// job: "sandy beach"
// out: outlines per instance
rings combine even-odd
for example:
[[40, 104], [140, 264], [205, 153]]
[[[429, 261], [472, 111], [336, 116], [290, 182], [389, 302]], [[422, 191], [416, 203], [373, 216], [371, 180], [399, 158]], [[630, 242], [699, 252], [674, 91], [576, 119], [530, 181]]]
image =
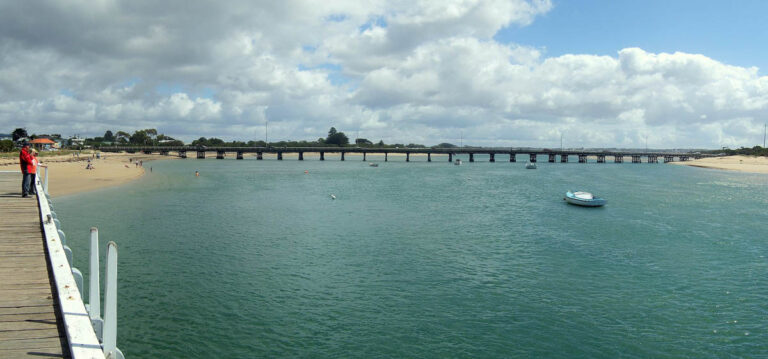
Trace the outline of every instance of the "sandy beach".
[[733, 156], [713, 157], [687, 161], [683, 162], [670, 162], [675, 165], [682, 165], [706, 168], [753, 173], [764, 173], [768, 174], [768, 157], [760, 157], [736, 155], [738, 156]]
[[[92, 190], [120, 185], [139, 178], [150, 168], [146, 162], [144, 167], [138, 167], [133, 163], [129, 162], [130, 159], [142, 161], [177, 158], [171, 156], [119, 153], [102, 153], [102, 159], [93, 158], [91, 153], [82, 153], [78, 158], [71, 155], [41, 157], [42, 164], [49, 167], [51, 176], [49, 182], [49, 194], [54, 197], [78, 193]], [[0, 162], [0, 171], [20, 171], [18, 159], [13, 160], [3, 159]], [[93, 166], [91, 170], [86, 169], [89, 157]], [[38, 170], [41, 177], [45, 171], [43, 167]]]

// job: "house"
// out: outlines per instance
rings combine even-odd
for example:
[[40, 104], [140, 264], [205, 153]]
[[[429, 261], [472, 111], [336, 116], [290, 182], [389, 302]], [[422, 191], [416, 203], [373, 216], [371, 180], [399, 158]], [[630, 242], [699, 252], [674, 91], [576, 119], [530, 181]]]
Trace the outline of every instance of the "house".
[[77, 137], [70, 137], [68, 141], [71, 146], [74, 146], [81, 147], [84, 145], [85, 141], [85, 139]]
[[30, 145], [34, 148], [40, 150], [47, 150], [53, 148], [55, 148], [57, 144], [58, 143], [50, 139], [44, 138], [38, 138], [33, 140], [29, 141]]

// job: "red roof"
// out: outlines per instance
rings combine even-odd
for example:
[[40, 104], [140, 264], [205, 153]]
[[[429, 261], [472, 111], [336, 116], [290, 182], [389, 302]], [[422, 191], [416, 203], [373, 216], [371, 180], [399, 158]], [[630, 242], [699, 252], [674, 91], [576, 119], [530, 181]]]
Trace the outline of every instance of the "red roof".
[[57, 142], [44, 138], [38, 138], [40, 139], [35, 139], [30, 141], [29, 143], [34, 144], [53, 144]]

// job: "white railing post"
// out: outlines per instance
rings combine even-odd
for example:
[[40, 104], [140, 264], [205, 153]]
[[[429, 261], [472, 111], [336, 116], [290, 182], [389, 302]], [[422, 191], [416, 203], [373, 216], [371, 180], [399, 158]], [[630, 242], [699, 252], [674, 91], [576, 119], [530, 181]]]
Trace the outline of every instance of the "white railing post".
[[48, 192], [48, 187], [49, 171], [48, 167], [44, 167], [45, 173], [43, 187], [45, 193], [47, 194]]
[[100, 341], [102, 339], [103, 321], [101, 317], [100, 288], [100, 280], [98, 232], [99, 231], [95, 226], [90, 229], [90, 247], [89, 292], [89, 303], [88, 307], [89, 311], [89, 315], [96, 334]]
[[102, 348], [104, 353], [107, 358], [117, 358], [116, 338], [117, 324], [117, 267], [117, 246], [114, 242], [110, 241], [107, 246], [106, 266], [105, 275], [105, 295], [104, 322]]

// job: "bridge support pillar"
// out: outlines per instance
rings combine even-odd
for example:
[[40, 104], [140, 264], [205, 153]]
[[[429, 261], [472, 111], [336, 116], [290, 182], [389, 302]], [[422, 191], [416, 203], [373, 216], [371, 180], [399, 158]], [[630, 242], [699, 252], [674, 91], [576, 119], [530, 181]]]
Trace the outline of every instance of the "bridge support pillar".
[[689, 156], [679, 156], [680, 161], [687, 161], [689, 160]]
[[632, 163], [641, 163], [641, 156], [637, 155], [632, 155]]
[[161, 150], [160, 153], [160, 154], [164, 156], [168, 156], [169, 155], [169, 151], [165, 150]]
[[320, 160], [323, 161], [324, 161], [324, 152], [320, 152]]
[[509, 162], [516, 162], [516, 154], [514, 153], [510, 153]]
[[388, 162], [388, 153], [385, 152], [385, 162]]
[[431, 153], [427, 153], [428, 157], [428, 162], [431, 162]]
[[143, 151], [145, 155], [146, 153], [147, 155], [152, 154], [152, 151], [150, 150], [145, 150]]
[[205, 151], [197, 151], [197, 158], [200, 159], [204, 159], [205, 157]]
[[585, 154], [579, 154], [578, 157], [578, 162], [581, 163], [587, 163], [587, 155]]
[[366, 159], [366, 152], [363, 152], [363, 160], [365, 163]]
[[283, 160], [283, 152], [279, 152], [281, 151], [277, 152], [277, 160]]
[[489, 161], [490, 162], [495, 162], [495, 155], [494, 153], [490, 153], [489, 156], [490, 156]]
[[298, 160], [302, 161], [304, 160], [303, 153], [304, 152], [299, 152], [298, 155]]
[[623, 163], [623, 155], [614, 155], [614, 162], [617, 163]]
[[673, 158], [671, 156], [665, 155], [663, 157], [663, 162], [665, 163], [672, 162], [673, 160]]
[[407, 152], [406, 155], [406, 162], [409, 162], [410, 160], [410, 152]]
[[474, 155], [473, 153], [469, 153], [469, 162], [474, 162]]
[[225, 152], [223, 151], [217, 151], [217, 153], [216, 158], [219, 159], [224, 159], [225, 155]]
[[656, 155], [648, 155], [647, 159], [648, 163], [658, 163], [658, 160]]
[[243, 158], [243, 151], [237, 151], [236, 155], [236, 159], [238, 160], [242, 160]]
[[345, 152], [342, 151], [341, 154], [341, 161], [345, 161]]
[[563, 163], [567, 163], [568, 161], [568, 155], [566, 154], [561, 154], [560, 157], [560, 162]]
[[548, 162], [550, 163], [554, 163], [556, 159], [556, 154], [552, 153], [548, 154]]
[[536, 163], [536, 155], [535, 153], [531, 153], [530, 155], [529, 153], [529, 161], [532, 163]]
[[605, 163], [605, 155], [599, 154], [601, 155], [597, 155], [597, 163]]
[[257, 152], [257, 160], [263, 160], [263, 152]]
[[186, 151], [179, 151], [178, 153], [180, 158], [186, 159], [187, 157]]
[[452, 162], [453, 162], [453, 153], [448, 153], [448, 159], [449, 163]]

